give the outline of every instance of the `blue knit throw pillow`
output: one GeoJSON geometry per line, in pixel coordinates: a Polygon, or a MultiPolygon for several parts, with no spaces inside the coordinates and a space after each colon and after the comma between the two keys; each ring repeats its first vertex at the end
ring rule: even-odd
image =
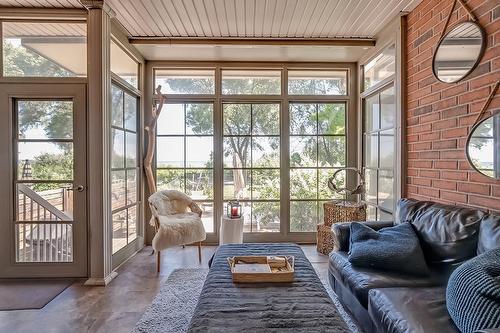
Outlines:
{"type": "Polygon", "coordinates": [[[429,271],[417,236],[410,223],[406,222],[392,227],[383,228],[377,231],[361,223],[354,222],[350,224],[350,247],[348,259],[354,266],[389,270],[416,275],[428,275],[429,271]]]}
{"type": "Polygon", "coordinates": [[[500,328],[500,247],[484,253],[467,261],[461,265],[453,272],[448,281],[446,293],[446,303],[449,314],[462,333],[471,333],[477,330],[484,329],[500,328]]]}

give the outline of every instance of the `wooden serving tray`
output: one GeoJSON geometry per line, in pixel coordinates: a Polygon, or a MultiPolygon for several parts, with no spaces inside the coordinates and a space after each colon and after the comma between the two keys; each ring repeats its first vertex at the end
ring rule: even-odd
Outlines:
{"type": "Polygon", "coordinates": [[[236,256],[227,258],[231,270],[233,283],[249,283],[272,282],[292,282],[294,279],[294,256],[236,256]]]}

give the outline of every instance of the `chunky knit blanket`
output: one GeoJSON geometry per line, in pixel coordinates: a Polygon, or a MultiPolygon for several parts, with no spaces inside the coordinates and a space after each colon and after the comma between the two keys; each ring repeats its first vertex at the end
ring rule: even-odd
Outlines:
{"type": "Polygon", "coordinates": [[[274,243],[276,244],[231,244],[220,246],[216,252],[192,319],[190,324],[189,333],[204,332],[250,332],[254,333],[263,332],[269,333],[276,332],[334,332],[338,333],[349,332],[346,324],[338,312],[311,264],[307,259],[300,247],[294,244],[274,243]],[[235,255],[293,255],[295,259],[295,279],[293,283],[245,284],[233,284],[227,258],[235,255]]]}

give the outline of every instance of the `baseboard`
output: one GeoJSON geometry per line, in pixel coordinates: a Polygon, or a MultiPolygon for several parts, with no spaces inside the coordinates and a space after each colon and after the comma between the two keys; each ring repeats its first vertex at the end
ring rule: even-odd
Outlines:
{"type": "Polygon", "coordinates": [[[110,274],[103,278],[89,278],[89,279],[85,281],[84,285],[87,286],[106,286],[119,274],[115,271],[114,271],[110,273],[110,274]]]}

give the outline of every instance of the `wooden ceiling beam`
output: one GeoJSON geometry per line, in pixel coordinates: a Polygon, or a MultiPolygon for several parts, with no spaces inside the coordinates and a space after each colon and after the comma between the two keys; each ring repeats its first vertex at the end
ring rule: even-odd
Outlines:
{"type": "Polygon", "coordinates": [[[374,39],[366,38],[233,38],[229,37],[225,38],[205,38],[189,37],[185,38],[179,37],[168,38],[146,37],[131,37],[128,41],[132,44],[167,45],[257,45],[296,46],[353,46],[370,47],[375,46],[376,41],[374,39]]]}

